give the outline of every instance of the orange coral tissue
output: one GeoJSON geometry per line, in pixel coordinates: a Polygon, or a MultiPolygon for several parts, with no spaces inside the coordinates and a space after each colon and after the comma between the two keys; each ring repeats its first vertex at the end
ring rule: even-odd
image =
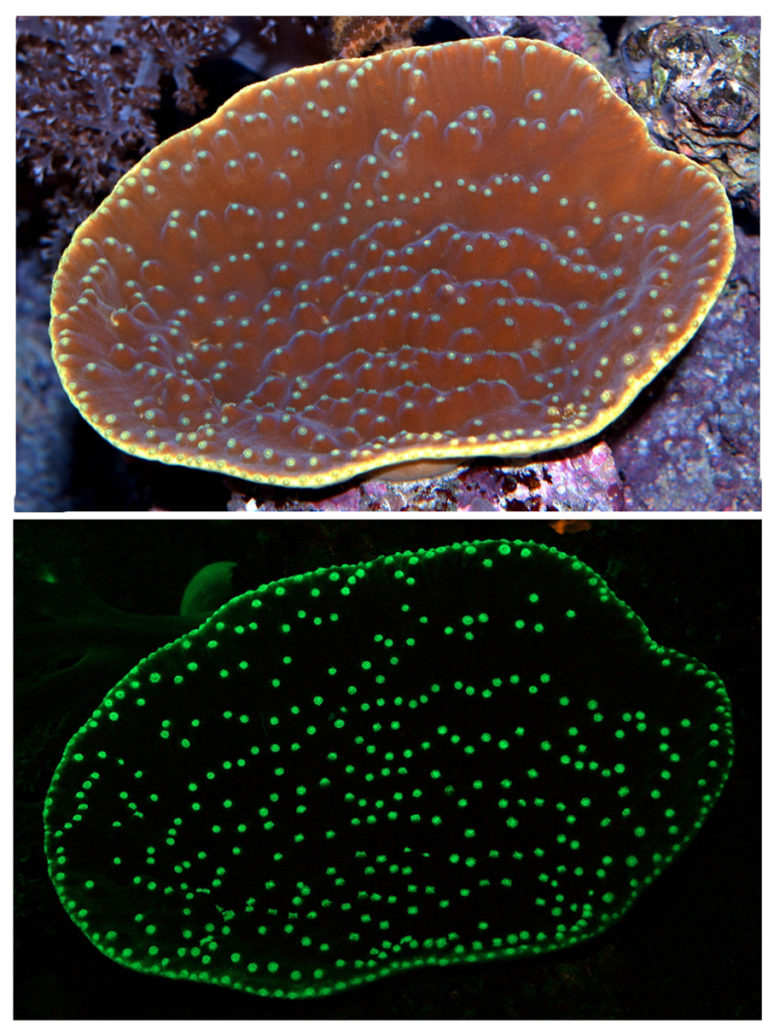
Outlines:
{"type": "Polygon", "coordinates": [[[320,486],[399,462],[486,454],[522,456],[582,441],[616,418],[695,332],[721,289],[732,264],[734,247],[730,206],[716,178],[687,159],[654,147],[643,123],[586,61],[546,43],[493,36],[305,67],[241,90],[212,117],[157,146],[120,180],[110,197],[78,228],[54,278],[51,331],[55,363],[71,400],[103,437],[131,454],[290,486],[320,486]]]}

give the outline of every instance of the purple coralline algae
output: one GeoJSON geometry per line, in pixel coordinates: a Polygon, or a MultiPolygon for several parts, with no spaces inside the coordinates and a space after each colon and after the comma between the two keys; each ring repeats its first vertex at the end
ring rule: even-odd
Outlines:
{"type": "Polygon", "coordinates": [[[358,511],[566,511],[590,510],[605,511],[622,510],[624,488],[610,449],[605,442],[573,448],[573,454],[544,461],[497,464],[481,461],[426,479],[398,482],[380,478],[364,480],[339,492],[332,492],[320,497],[297,496],[290,492],[261,487],[250,487],[244,493],[244,484],[234,484],[229,510],[242,511],[314,510],[319,511],[351,510],[358,511]]]}
{"type": "Polygon", "coordinates": [[[685,353],[649,387],[637,408],[605,433],[625,484],[625,505],[628,510],[671,510],[760,511],[762,500],[759,467],[759,237],[748,235],[737,227],[736,260],[727,289],[685,353]]]}

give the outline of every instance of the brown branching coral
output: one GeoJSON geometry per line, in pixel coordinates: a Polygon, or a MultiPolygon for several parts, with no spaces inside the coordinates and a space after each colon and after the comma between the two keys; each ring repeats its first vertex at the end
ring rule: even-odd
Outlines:
{"type": "Polygon", "coordinates": [[[655,148],[642,121],[587,62],[546,43],[497,37],[387,53],[296,70],[239,92],[210,119],[157,147],[122,179],[108,200],[79,228],[56,274],[52,298],[54,358],[71,401],[105,438],[132,454],[282,485],[319,486],[399,462],[483,454],[527,455],[580,442],[609,424],[686,343],[708,312],[731,267],[734,248],[730,208],[717,179],[685,158],[655,148]]]}
{"type": "Polygon", "coordinates": [[[342,58],[354,58],[385,50],[410,46],[413,42],[412,35],[425,24],[426,18],[409,16],[399,17],[375,16],[339,16],[331,19],[333,36],[332,44],[334,56],[342,58]]]}

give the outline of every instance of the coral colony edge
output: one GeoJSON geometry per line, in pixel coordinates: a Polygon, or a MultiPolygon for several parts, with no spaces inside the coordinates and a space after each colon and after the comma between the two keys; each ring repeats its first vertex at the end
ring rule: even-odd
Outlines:
{"type": "Polygon", "coordinates": [[[717,178],[685,157],[653,146],[643,121],[584,59],[544,42],[489,36],[298,68],[239,91],[211,117],[150,150],[75,233],[53,280],[51,329],[54,361],[70,399],[101,436],[130,454],[283,486],[318,487],[405,462],[488,456],[525,456],[582,442],[612,422],[691,338],[720,292],[734,259],[730,204],[717,178]]]}
{"type": "Polygon", "coordinates": [[[642,620],[586,564],[547,545],[491,540],[396,554],[281,579],[232,599],[197,628],[146,657],[117,684],[67,745],[43,805],[49,876],[68,915],[104,955],[131,969],[279,998],[320,997],[413,968],[538,955],[583,941],[611,928],[695,836],[725,785],[733,757],[732,707],[721,679],[700,662],[654,642],[642,620]]]}

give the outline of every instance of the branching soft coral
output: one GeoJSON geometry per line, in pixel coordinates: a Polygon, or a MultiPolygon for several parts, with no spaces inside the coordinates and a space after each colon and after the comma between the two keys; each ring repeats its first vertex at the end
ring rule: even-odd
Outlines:
{"type": "Polygon", "coordinates": [[[139,153],[157,144],[157,129],[151,112],[160,105],[162,77],[171,76],[175,84],[174,102],[179,110],[192,114],[205,98],[191,71],[202,59],[225,48],[227,33],[223,18],[147,18],[110,16],[106,17],[56,18],[27,17],[18,19],[17,88],[19,162],[46,193],[44,207],[54,227],[45,242],[53,254],[121,174],[131,167],[139,153]]]}

